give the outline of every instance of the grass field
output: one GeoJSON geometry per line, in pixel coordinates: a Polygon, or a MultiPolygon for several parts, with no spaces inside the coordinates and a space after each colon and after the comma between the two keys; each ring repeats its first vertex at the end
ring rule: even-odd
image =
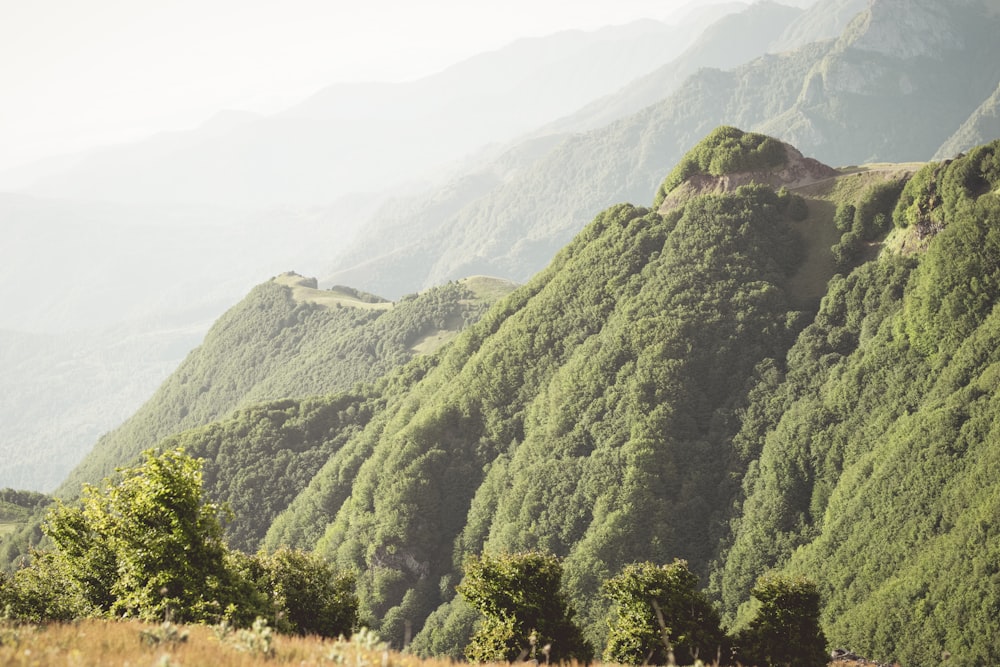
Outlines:
{"type": "MultiPolygon", "coordinates": [[[[57,665],[71,667],[245,667],[287,665],[306,667],[325,665],[340,665],[344,667],[454,667],[460,663],[441,659],[422,659],[413,655],[390,650],[374,634],[362,631],[349,640],[335,640],[316,637],[291,637],[277,634],[265,627],[242,631],[202,625],[180,626],[167,623],[160,625],[131,621],[117,621],[88,619],[70,623],[54,623],[40,626],[0,624],[0,665],[7,667],[45,667],[57,665]]],[[[830,667],[858,667],[875,663],[860,661],[838,661],[829,663],[830,667]]],[[[590,667],[612,667],[604,663],[595,663],[590,667]]],[[[565,663],[570,667],[583,667],[582,663],[565,663]]],[[[712,667],[698,661],[695,667],[712,667]]]]}
{"type": "Polygon", "coordinates": [[[362,634],[351,640],[338,641],[313,637],[291,637],[273,634],[267,629],[222,632],[218,627],[155,625],[131,621],[83,620],[75,623],[40,626],[0,625],[0,665],[23,667],[62,665],[73,667],[124,666],[135,667],[199,666],[222,667],[246,667],[258,665],[345,665],[351,667],[449,667],[452,663],[444,661],[425,661],[409,655],[389,651],[373,637],[362,634]]]}

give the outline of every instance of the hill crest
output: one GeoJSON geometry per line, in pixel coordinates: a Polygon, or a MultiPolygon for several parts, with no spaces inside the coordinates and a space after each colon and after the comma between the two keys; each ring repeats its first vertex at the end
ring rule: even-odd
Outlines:
{"type": "Polygon", "coordinates": [[[841,172],[813,158],[806,157],[797,149],[789,144],[781,142],[784,152],[784,159],[782,164],[764,169],[740,171],[718,175],[702,172],[694,173],[669,192],[658,209],[660,213],[666,213],[694,197],[705,194],[720,194],[733,192],[738,188],[754,183],[768,186],[776,190],[782,188],[792,190],[815,184],[821,181],[837,177],[841,172]]]}

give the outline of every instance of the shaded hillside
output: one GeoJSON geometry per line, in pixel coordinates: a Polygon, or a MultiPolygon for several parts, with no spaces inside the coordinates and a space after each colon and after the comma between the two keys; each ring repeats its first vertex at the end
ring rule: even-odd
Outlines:
{"type": "Polygon", "coordinates": [[[1000,84],[997,89],[977,108],[956,132],[940,147],[935,155],[936,161],[951,158],[962,152],[1000,136],[1000,84]]]}
{"type": "Polygon", "coordinates": [[[998,385],[1000,323],[995,305],[1000,293],[1000,142],[993,142],[949,164],[930,164],[914,176],[900,196],[888,245],[893,248],[926,249],[916,255],[887,254],[832,282],[820,313],[789,353],[787,370],[756,388],[762,398],[744,420],[736,443],[753,460],[743,484],[745,495],[731,547],[724,551],[717,581],[728,612],[735,614],[753,577],[775,566],[810,576],[820,584],[824,599],[823,628],[832,641],[863,654],[908,665],[933,664],[946,652],[952,665],[996,664],[1000,566],[995,518],[1000,510],[1000,490],[996,482],[998,385]]]}
{"type": "Polygon", "coordinates": [[[450,606],[463,555],[483,550],[546,549],[566,557],[567,586],[592,638],[600,645],[604,607],[598,585],[626,561],[684,557],[706,574],[740,472],[727,444],[738,424],[736,417],[760,362],[783,357],[814,302],[791,287],[807,258],[827,277],[834,271],[825,239],[816,255],[814,234],[832,224],[830,215],[810,216],[810,206],[795,196],[752,184],[727,193],[699,196],[664,214],[623,204],[603,212],[537,277],[506,299],[441,353],[437,367],[335,454],[269,531],[265,544],[313,547],[339,564],[367,573],[358,579],[364,609],[394,641],[402,641],[406,622],[419,629],[427,615],[444,603],[417,641],[426,650],[451,652],[471,621],[464,606],[450,606]]]}
{"type": "Polygon", "coordinates": [[[488,304],[509,288],[501,281],[487,280],[447,284],[393,304],[343,288],[331,290],[315,290],[315,281],[287,273],[257,287],[247,297],[218,320],[202,342],[135,415],[115,431],[105,435],[61,487],[62,494],[75,494],[81,482],[96,482],[118,466],[134,460],[143,449],[154,445],[165,437],[219,418],[235,408],[278,398],[315,395],[345,390],[361,382],[370,382],[419,353],[429,352],[437,345],[480,316],[488,304]]]}
{"type": "MultiPolygon", "coordinates": [[[[877,0],[834,41],[815,43],[789,52],[767,55],[729,71],[705,69],[690,77],[671,95],[633,115],[589,132],[569,136],[542,156],[509,171],[488,192],[443,219],[437,219],[397,245],[389,235],[378,235],[378,221],[371,232],[384,243],[345,255],[332,279],[391,295],[400,294],[414,284],[430,285],[474,271],[524,280],[538,270],[600,210],[619,201],[643,201],[687,149],[718,124],[758,129],[786,141],[827,164],[843,165],[874,161],[928,160],[996,88],[1000,77],[1000,44],[993,37],[1000,25],[1000,18],[975,3],[952,0],[946,2],[877,0]]],[[[396,219],[390,224],[403,228],[406,222],[396,219]]]]}

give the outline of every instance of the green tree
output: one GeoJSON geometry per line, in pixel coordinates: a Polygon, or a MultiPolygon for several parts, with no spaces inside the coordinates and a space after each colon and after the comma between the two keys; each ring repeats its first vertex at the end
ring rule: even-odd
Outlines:
{"type": "Polygon", "coordinates": [[[120,471],[120,480],[106,479],[101,487],[85,486],[79,505],[58,504],[49,514],[43,529],[57,546],[48,565],[78,586],[87,602],[100,612],[154,620],[169,617],[179,621],[203,621],[221,617],[229,606],[242,602],[239,582],[227,566],[219,506],[202,501],[201,463],[177,449],[157,454],[152,450],[145,451],[142,465],[120,471]]]}
{"type": "Polygon", "coordinates": [[[469,659],[476,662],[511,661],[527,657],[558,661],[574,659],[587,661],[592,657],[592,651],[573,621],[573,614],[561,590],[562,564],[556,556],[536,552],[494,555],[467,558],[464,568],[465,576],[457,591],[484,616],[465,652],[469,659]]]}
{"type": "Polygon", "coordinates": [[[750,594],[761,603],[756,614],[745,629],[737,637],[741,663],[762,666],[821,666],[827,664],[826,639],[819,625],[820,596],[816,584],[806,578],[781,575],[762,576],[750,594]]]}
{"type": "Polygon", "coordinates": [[[296,549],[282,548],[271,554],[262,552],[252,557],[245,557],[246,574],[258,591],[267,596],[266,613],[261,614],[279,631],[287,634],[316,635],[330,637],[349,636],[357,623],[358,601],[354,591],[355,580],[352,574],[338,571],[320,556],[296,549]]]}
{"type": "Polygon", "coordinates": [[[672,658],[683,664],[693,662],[697,657],[710,658],[718,654],[723,638],[718,614],[703,594],[697,589],[698,579],[688,568],[686,561],[676,560],[671,564],[660,566],[647,562],[627,565],[620,574],[604,583],[604,593],[616,606],[610,626],[608,643],[603,656],[605,661],[627,664],[669,664],[672,658]]]}

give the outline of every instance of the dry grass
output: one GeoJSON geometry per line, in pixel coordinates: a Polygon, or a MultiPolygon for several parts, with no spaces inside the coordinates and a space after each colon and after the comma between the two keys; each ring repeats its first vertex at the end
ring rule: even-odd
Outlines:
{"type": "Polygon", "coordinates": [[[507,280],[490,276],[476,275],[464,279],[459,282],[475,294],[476,298],[482,301],[495,302],[509,294],[518,287],[517,283],[507,280]]]}
{"type": "MultiPolygon", "coordinates": [[[[422,659],[412,655],[389,650],[371,634],[360,633],[350,640],[335,640],[316,637],[296,637],[236,631],[220,632],[218,628],[200,625],[188,626],[158,625],[133,621],[113,621],[88,619],[66,624],[55,623],[41,626],[0,624],[0,665],[12,667],[44,667],[55,666],[78,667],[244,667],[286,665],[305,667],[325,665],[340,665],[344,667],[456,667],[457,663],[446,659],[422,659]]],[[[872,662],[831,662],[830,667],[873,666],[872,662]]],[[[584,667],[582,663],[563,663],[568,667],[584,667]]],[[[596,662],[592,667],[617,667],[596,662]]]]}
{"type": "Polygon", "coordinates": [[[26,667],[66,666],[71,667],[144,667],[176,666],[247,667],[258,665],[343,665],[350,667],[452,667],[449,661],[424,661],[412,656],[388,651],[382,646],[371,642],[292,637],[275,635],[269,640],[273,653],[269,656],[257,646],[256,651],[240,638],[238,632],[221,639],[215,629],[207,626],[173,627],[179,633],[172,641],[160,626],[132,621],[83,620],[75,623],[40,626],[0,626],[0,665],[26,667]],[[161,637],[160,641],[145,639],[143,635],[161,637]]]}
{"type": "Polygon", "coordinates": [[[285,273],[274,278],[275,283],[291,288],[293,300],[299,303],[312,303],[328,309],[339,306],[344,307],[373,310],[387,310],[393,307],[392,302],[367,303],[350,294],[335,289],[329,290],[321,290],[314,287],[314,280],[291,273],[285,273]]]}

